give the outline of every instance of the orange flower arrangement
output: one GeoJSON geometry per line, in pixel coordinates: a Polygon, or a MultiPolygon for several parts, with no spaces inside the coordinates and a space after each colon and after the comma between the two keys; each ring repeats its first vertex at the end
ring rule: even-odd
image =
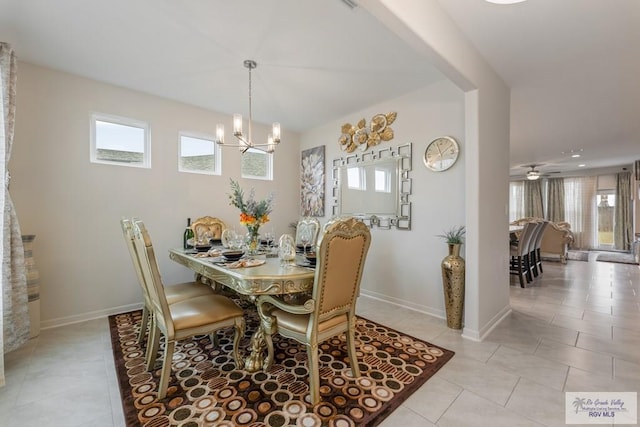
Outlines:
{"type": "Polygon", "coordinates": [[[247,200],[244,199],[244,193],[238,182],[231,180],[231,185],[232,193],[228,195],[230,200],[230,204],[234,206],[240,210],[240,223],[246,226],[252,240],[257,240],[259,228],[261,225],[269,221],[269,214],[272,210],[273,206],[273,194],[270,194],[267,199],[256,201],[253,187],[247,200]]]}
{"type": "Polygon", "coordinates": [[[259,224],[263,224],[269,221],[269,219],[268,215],[264,215],[259,218],[256,218],[255,216],[242,212],[240,215],[240,223],[247,226],[259,224]]]}

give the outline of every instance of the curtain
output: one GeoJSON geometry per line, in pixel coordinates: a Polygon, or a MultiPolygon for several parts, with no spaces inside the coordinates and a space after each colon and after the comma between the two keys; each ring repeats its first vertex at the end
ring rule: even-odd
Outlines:
{"type": "Polygon", "coordinates": [[[512,222],[516,220],[524,217],[524,185],[522,181],[509,182],[509,222],[512,222]]]}
{"type": "Polygon", "coordinates": [[[565,205],[565,221],[569,223],[574,237],[574,241],[572,245],[572,249],[582,249],[586,250],[595,248],[597,245],[597,216],[596,212],[597,206],[596,200],[597,190],[597,177],[579,177],[577,178],[564,178],[565,205]]]}
{"type": "Polygon", "coordinates": [[[565,203],[564,180],[563,178],[550,178],[548,181],[547,208],[547,219],[553,222],[558,222],[565,221],[565,203]]]}
{"type": "Polygon", "coordinates": [[[614,213],[614,245],[616,249],[625,250],[630,250],[632,239],[632,216],[631,193],[631,172],[619,172],[616,177],[616,189],[614,213]]]}
{"type": "MultiPolygon", "coordinates": [[[[23,247],[20,230],[15,210],[9,194],[9,183],[8,164],[10,157],[13,139],[15,115],[16,73],[17,63],[14,52],[9,44],[0,42],[0,157],[0,176],[3,182],[2,201],[3,208],[2,213],[2,286],[0,310],[0,316],[2,323],[2,333],[0,337],[0,343],[3,349],[2,355],[20,346],[29,339],[30,327],[28,309],[28,299],[23,247]]],[[[4,385],[4,359],[0,354],[0,382],[4,385]]]]}
{"type": "Polygon", "coordinates": [[[524,216],[529,217],[544,218],[543,201],[541,180],[537,180],[530,180],[524,181],[524,216]]]}

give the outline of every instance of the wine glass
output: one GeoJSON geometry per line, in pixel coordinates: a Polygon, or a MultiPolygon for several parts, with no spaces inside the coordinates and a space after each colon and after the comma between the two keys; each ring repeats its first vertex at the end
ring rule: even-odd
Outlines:
{"type": "Polygon", "coordinates": [[[266,232],[265,235],[265,239],[267,244],[267,248],[270,253],[271,250],[274,242],[275,236],[273,230],[274,229],[271,230],[266,232]]]}
{"type": "Polygon", "coordinates": [[[221,237],[221,241],[224,247],[227,248],[231,248],[232,244],[235,240],[236,238],[236,234],[235,230],[231,229],[225,229],[222,233],[221,237]]]}
{"type": "Polygon", "coordinates": [[[244,248],[245,244],[246,236],[241,233],[237,233],[231,244],[233,250],[241,250],[244,248]]]}
{"type": "Polygon", "coordinates": [[[312,235],[310,227],[306,226],[302,226],[299,236],[301,244],[302,243],[304,251],[304,255],[306,256],[307,250],[307,246],[311,243],[312,235]]]}

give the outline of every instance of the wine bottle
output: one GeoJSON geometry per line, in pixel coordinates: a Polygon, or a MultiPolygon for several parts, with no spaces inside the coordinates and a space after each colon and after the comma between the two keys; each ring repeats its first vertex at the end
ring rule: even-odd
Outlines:
{"type": "Polygon", "coordinates": [[[191,242],[193,242],[194,235],[193,231],[191,227],[191,220],[189,217],[187,220],[187,226],[184,232],[183,237],[183,246],[185,250],[193,248],[193,246],[191,242]]]}

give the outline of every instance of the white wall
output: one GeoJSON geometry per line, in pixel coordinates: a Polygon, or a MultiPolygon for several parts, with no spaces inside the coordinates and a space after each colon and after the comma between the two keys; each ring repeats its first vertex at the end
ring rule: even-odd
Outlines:
{"type": "Polygon", "coordinates": [[[440,263],[447,254],[447,245],[437,235],[450,228],[465,223],[464,192],[465,169],[464,112],[464,94],[447,79],[412,93],[384,102],[303,133],[301,137],[301,149],[308,149],[325,144],[326,172],[327,180],[325,221],[332,215],[332,200],[331,166],[332,160],[347,154],[340,150],[338,140],[342,123],[356,123],[364,117],[368,125],[375,114],[394,111],[399,114],[392,126],[395,136],[393,140],[381,143],[377,148],[412,143],[412,197],[412,230],[390,230],[372,229],[372,241],[363,276],[362,293],[426,312],[439,317],[444,317],[444,304],[440,263]],[[461,152],[459,160],[451,169],[440,173],[432,172],[425,167],[422,160],[426,147],[430,141],[442,135],[454,136],[460,142],[461,152]]]}
{"type": "MultiPolygon", "coordinates": [[[[186,127],[198,131],[213,133],[213,124],[228,117],[153,97],[22,64],[18,92],[18,112],[14,153],[12,191],[25,233],[36,233],[36,257],[41,258],[43,317],[45,323],[92,313],[103,314],[111,308],[134,303],[140,300],[117,224],[121,215],[137,215],[147,220],[159,253],[179,244],[185,217],[213,214],[230,223],[235,215],[225,197],[229,176],[237,177],[238,153],[229,154],[223,165],[224,176],[219,178],[180,174],[176,171],[177,131],[186,127]],[[97,111],[151,121],[153,142],[153,169],[148,171],[88,164],[88,114],[97,111]]],[[[457,28],[436,0],[362,0],[360,4],[421,53],[464,92],[464,183],[451,189],[464,193],[464,220],[467,227],[465,251],[467,263],[467,288],[464,336],[480,340],[509,311],[508,248],[507,239],[501,240],[508,223],[509,89],[457,28]]],[[[280,195],[274,216],[277,234],[286,230],[286,224],[298,217],[298,189],[299,151],[295,148],[298,136],[287,133],[278,152],[275,183],[255,182],[259,195],[276,186],[280,195]]],[[[165,258],[161,258],[161,267],[167,281],[185,278],[188,274],[165,258]]],[[[396,278],[389,272],[397,270],[392,263],[387,273],[390,281],[396,278]]],[[[399,295],[409,301],[411,295],[399,295]]]]}
{"type": "Polygon", "coordinates": [[[509,311],[508,247],[506,233],[508,222],[509,115],[510,97],[509,89],[445,12],[437,0],[362,0],[360,5],[374,14],[387,26],[423,55],[452,81],[465,92],[465,145],[466,149],[465,174],[465,223],[467,227],[466,252],[466,287],[464,336],[476,340],[482,339],[509,311]]]}
{"type": "MultiPolygon", "coordinates": [[[[229,178],[239,179],[240,154],[237,149],[227,148],[223,151],[222,177],[177,172],[178,130],[190,130],[214,135],[216,122],[232,123],[229,116],[20,62],[18,70],[17,106],[15,141],[11,163],[11,192],[24,234],[35,234],[34,255],[40,272],[42,321],[44,327],[111,313],[142,301],[119,224],[120,217],[138,216],[145,221],[153,239],[164,280],[168,283],[192,279],[190,271],[169,260],[166,250],[180,245],[187,217],[217,216],[231,226],[240,227],[237,210],[228,204],[229,178]],[[89,163],[89,120],[91,112],[101,112],[148,121],[151,131],[152,169],[144,169],[89,163]]],[[[277,233],[290,232],[287,225],[298,218],[299,158],[299,135],[283,130],[282,142],[275,155],[274,181],[239,180],[243,188],[255,187],[257,196],[262,197],[275,189],[276,199],[271,224],[277,233]]],[[[255,125],[254,136],[266,140],[267,126],[255,125]]]]}

